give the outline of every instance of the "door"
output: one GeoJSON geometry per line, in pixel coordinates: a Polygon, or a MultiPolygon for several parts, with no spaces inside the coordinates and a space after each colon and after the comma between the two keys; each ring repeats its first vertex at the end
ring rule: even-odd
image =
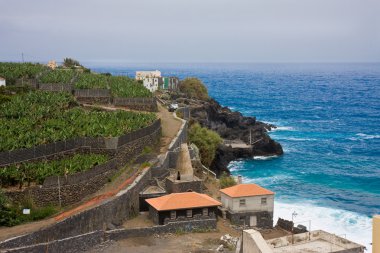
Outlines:
{"type": "Polygon", "coordinates": [[[255,216],[250,216],[250,226],[252,227],[256,227],[257,225],[257,217],[255,216]]]}

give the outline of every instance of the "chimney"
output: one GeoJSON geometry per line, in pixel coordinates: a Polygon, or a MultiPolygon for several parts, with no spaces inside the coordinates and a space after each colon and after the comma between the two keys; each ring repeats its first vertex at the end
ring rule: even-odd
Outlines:
{"type": "Polygon", "coordinates": [[[242,184],[242,176],[240,175],[238,175],[237,180],[237,184],[242,184]]]}

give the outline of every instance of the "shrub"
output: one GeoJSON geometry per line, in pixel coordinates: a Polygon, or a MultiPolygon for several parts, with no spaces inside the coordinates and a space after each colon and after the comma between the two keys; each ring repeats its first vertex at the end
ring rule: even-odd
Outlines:
{"type": "Polygon", "coordinates": [[[215,157],[215,153],[217,149],[218,145],[222,143],[222,140],[220,136],[215,132],[206,128],[201,127],[197,122],[196,124],[192,125],[189,131],[189,137],[190,141],[196,145],[199,149],[200,155],[201,160],[204,165],[208,167],[212,164],[211,163],[215,157]]]}
{"type": "Polygon", "coordinates": [[[181,82],[179,87],[181,92],[185,93],[187,97],[194,98],[203,100],[207,100],[209,98],[207,89],[203,83],[202,82],[202,81],[197,78],[187,78],[182,81],[181,82]]]}
{"type": "Polygon", "coordinates": [[[227,175],[227,173],[225,172],[223,172],[222,175],[221,175],[219,180],[221,189],[233,186],[237,184],[235,180],[232,176],[227,175]]]}

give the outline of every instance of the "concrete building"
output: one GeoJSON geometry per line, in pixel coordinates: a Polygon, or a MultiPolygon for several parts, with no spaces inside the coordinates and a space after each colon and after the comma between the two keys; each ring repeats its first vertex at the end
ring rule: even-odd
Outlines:
{"type": "Polygon", "coordinates": [[[226,214],[226,217],[231,220],[231,223],[245,226],[267,228],[273,227],[274,194],[274,192],[261,187],[255,184],[239,184],[234,186],[220,190],[222,206],[221,211],[226,214]]]}
{"type": "Polygon", "coordinates": [[[6,86],[6,79],[2,77],[0,77],[0,86],[6,86]]]}
{"type": "Polygon", "coordinates": [[[160,77],[147,77],[143,79],[143,83],[144,87],[148,89],[149,91],[154,92],[159,89],[159,80],[163,78],[160,77]]]}
{"type": "Polygon", "coordinates": [[[156,224],[162,225],[170,223],[172,221],[184,221],[193,220],[212,219],[216,219],[216,215],[217,207],[221,205],[221,203],[212,198],[207,195],[194,192],[186,192],[184,193],[174,193],[156,198],[146,199],[146,201],[149,205],[149,216],[153,221],[156,224]]]}
{"type": "Polygon", "coordinates": [[[320,230],[313,231],[299,234],[291,235],[265,240],[259,232],[253,229],[248,230],[244,230],[242,240],[240,247],[240,252],[245,253],[306,253],[304,252],[313,253],[334,253],[332,252],[341,253],[363,253],[365,248],[364,246],[327,232],[320,230]]]}
{"type": "Polygon", "coordinates": [[[55,60],[50,60],[47,65],[47,66],[53,70],[58,67],[58,66],[55,60]]]}
{"type": "Polygon", "coordinates": [[[177,90],[179,86],[179,79],[176,77],[146,77],[142,79],[144,87],[145,87],[152,92],[156,91],[157,90],[177,90]]]}
{"type": "Polygon", "coordinates": [[[380,253],[380,215],[375,215],[373,218],[373,223],[372,246],[373,247],[372,250],[373,253],[380,253]]]}
{"type": "Polygon", "coordinates": [[[147,78],[161,77],[161,72],[157,70],[153,71],[136,71],[136,74],[135,79],[138,80],[145,80],[143,79],[147,78]]]}

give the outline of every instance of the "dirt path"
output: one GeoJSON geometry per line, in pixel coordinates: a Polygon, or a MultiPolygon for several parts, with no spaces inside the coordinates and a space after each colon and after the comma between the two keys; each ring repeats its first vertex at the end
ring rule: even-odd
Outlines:
{"type": "MultiPolygon", "coordinates": [[[[127,177],[126,176],[127,173],[121,173],[120,178],[117,178],[111,185],[107,185],[93,195],[86,198],[80,203],[74,206],[68,207],[62,212],[54,217],[39,221],[27,223],[12,227],[0,227],[0,241],[2,241],[12,237],[23,235],[49,226],[61,220],[77,213],[91,208],[95,205],[98,204],[106,199],[113,197],[116,193],[130,184],[136,178],[137,174],[127,177]]],[[[172,140],[177,134],[182,124],[180,120],[175,118],[172,113],[158,103],[159,112],[156,115],[161,119],[162,129],[162,135],[160,147],[160,152],[161,154],[167,151],[168,147],[172,140]]],[[[112,108],[115,109],[124,109],[122,108],[112,108]]],[[[111,107],[106,109],[112,109],[111,107]]]]}
{"type": "Polygon", "coordinates": [[[170,112],[160,104],[158,104],[158,117],[161,119],[162,133],[160,152],[161,154],[166,152],[170,143],[177,134],[181,127],[182,123],[182,121],[174,117],[172,112],[170,112]]]}

